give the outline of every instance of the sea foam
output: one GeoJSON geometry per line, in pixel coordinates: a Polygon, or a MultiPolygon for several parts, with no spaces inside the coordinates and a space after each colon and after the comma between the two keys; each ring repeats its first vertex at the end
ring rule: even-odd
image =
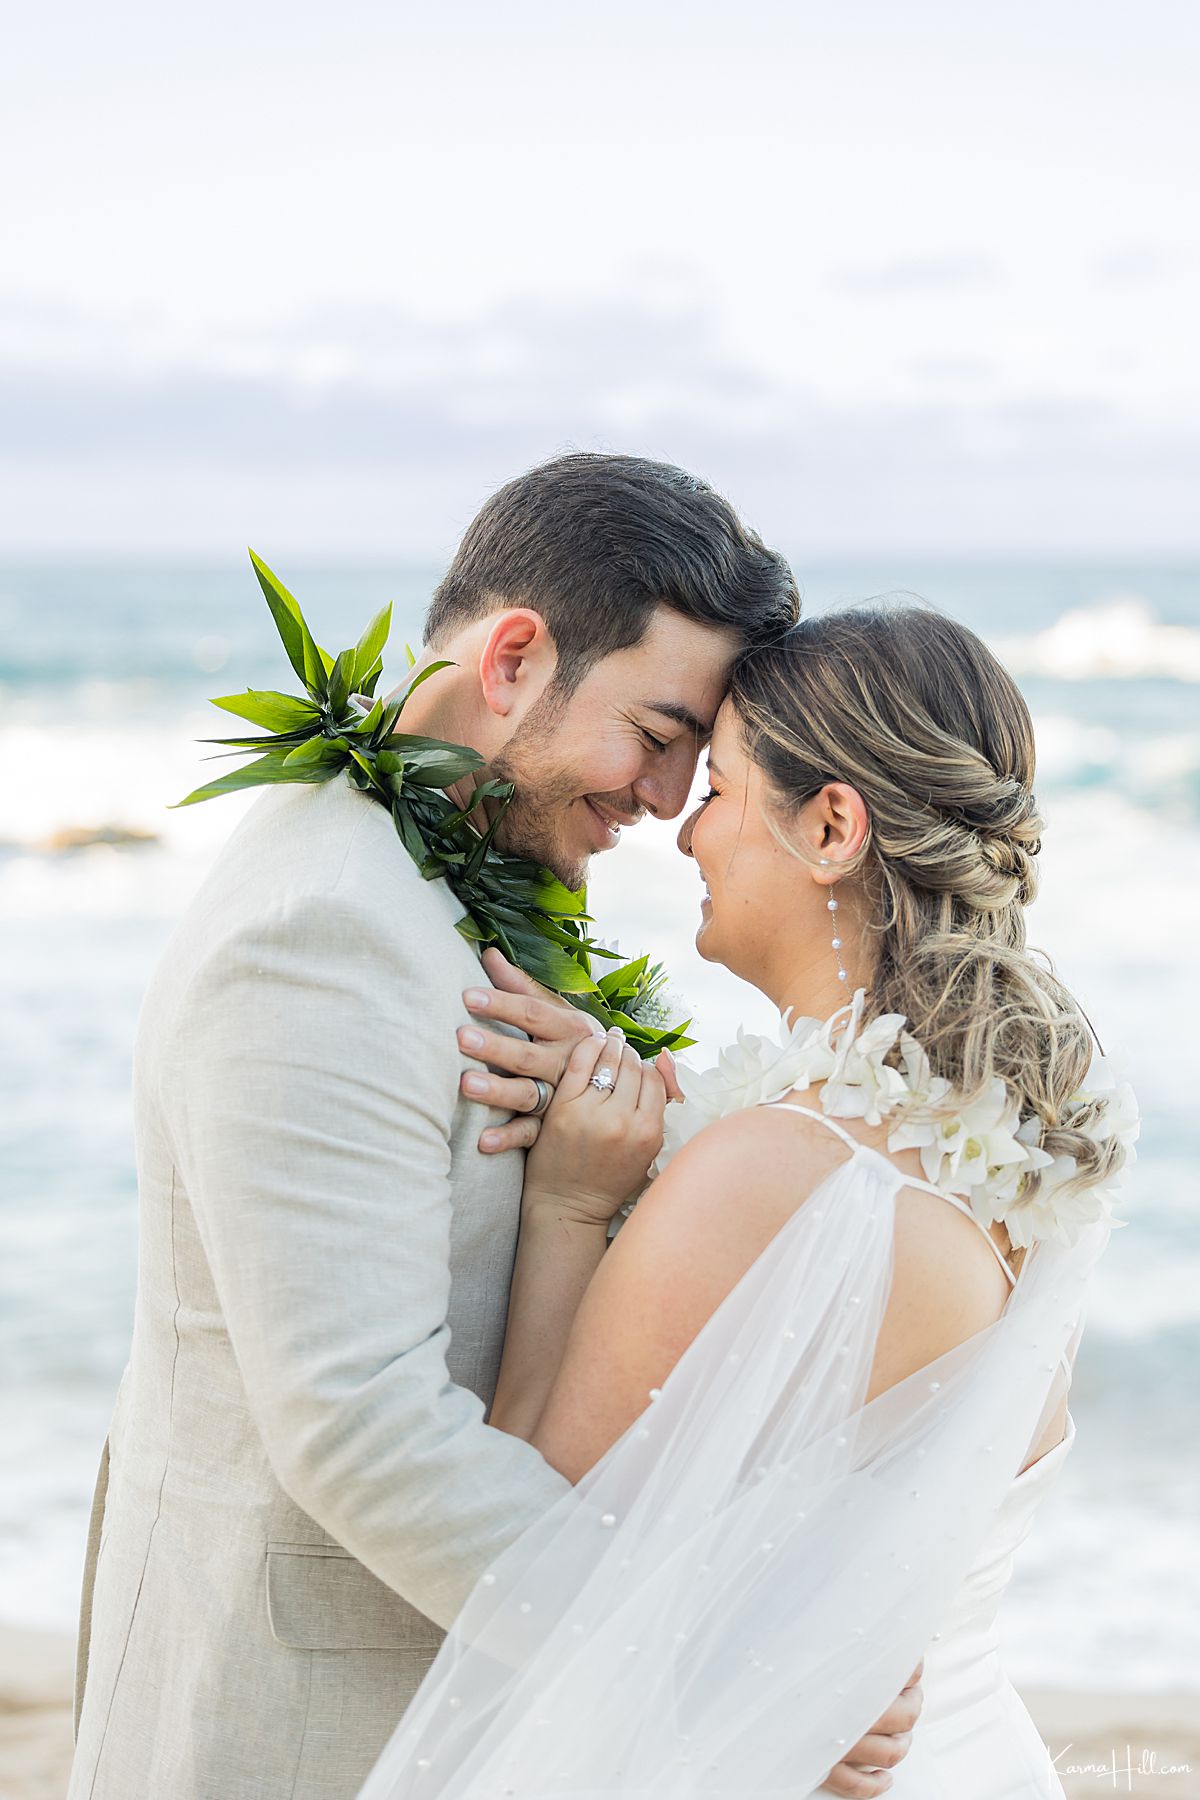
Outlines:
{"type": "Polygon", "coordinates": [[[1014,674],[1074,681],[1105,679],[1132,680],[1154,678],[1200,682],[1200,631],[1181,625],[1163,623],[1142,595],[1118,595],[1089,607],[1070,609],[1044,630],[1027,636],[993,639],[993,647],[1014,674]]]}

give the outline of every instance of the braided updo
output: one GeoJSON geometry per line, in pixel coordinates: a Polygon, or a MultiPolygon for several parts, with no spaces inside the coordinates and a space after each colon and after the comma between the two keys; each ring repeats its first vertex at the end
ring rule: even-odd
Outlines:
{"type": "Polygon", "coordinates": [[[768,779],[772,829],[789,850],[788,818],[831,781],[853,785],[865,802],[870,830],[856,863],[845,871],[861,888],[863,921],[877,933],[877,956],[868,995],[868,1016],[902,1013],[940,1074],[967,1105],[1000,1076],[1025,1115],[1040,1120],[1045,1151],[1075,1158],[1079,1188],[1112,1175],[1125,1156],[1117,1141],[1085,1133],[1103,1102],[1084,1112],[1067,1108],[1092,1063],[1093,1035],[1078,1005],[1047,962],[1027,949],[1024,910],[1035,897],[1042,824],[1033,790],[1035,747],[1029,711],[1013,680],[973,631],[929,609],[906,603],[852,608],[803,619],[774,644],[746,652],[734,668],[730,692],[748,752],[768,779]]]}

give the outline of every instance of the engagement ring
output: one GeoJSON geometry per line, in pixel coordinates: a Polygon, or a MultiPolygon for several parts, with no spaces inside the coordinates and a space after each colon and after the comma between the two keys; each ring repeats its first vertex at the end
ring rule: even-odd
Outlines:
{"type": "Polygon", "coordinates": [[[590,1080],[590,1085],[599,1092],[604,1093],[612,1091],[615,1086],[615,1077],[612,1070],[603,1066],[590,1080]]]}

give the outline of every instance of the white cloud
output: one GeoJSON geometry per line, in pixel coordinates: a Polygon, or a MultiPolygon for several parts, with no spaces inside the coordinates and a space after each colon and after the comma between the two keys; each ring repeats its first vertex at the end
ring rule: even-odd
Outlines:
{"type": "Polygon", "coordinates": [[[484,493],[519,468],[568,446],[625,448],[692,466],[725,488],[773,540],[813,552],[896,547],[1004,550],[1185,543],[1192,522],[1186,496],[1200,456],[1200,436],[1092,393],[1006,391],[990,364],[935,364],[914,374],[912,399],[880,401],[831,396],[793,378],[766,379],[760,366],[722,345],[714,317],[695,304],[555,306],[544,300],[438,326],[394,310],[327,309],[284,330],[219,334],[188,352],[147,355],[145,321],[108,329],[103,366],[86,316],[76,340],[60,317],[55,351],[0,369],[8,393],[0,414],[0,458],[7,465],[8,545],[217,550],[265,535],[303,552],[366,550],[441,555],[484,493]]]}
{"type": "Polygon", "coordinates": [[[6,270],[0,280],[0,451],[10,472],[0,545],[221,545],[264,511],[312,548],[438,542],[488,485],[565,443],[645,446],[740,484],[748,508],[793,521],[817,543],[1172,547],[1195,541],[1190,499],[1200,395],[1200,256],[1189,234],[1198,118],[1185,69],[1200,14],[1171,0],[1146,0],[1132,34],[1115,0],[1054,8],[1013,0],[1002,20],[940,0],[904,10],[867,0],[850,15],[781,0],[748,0],[736,16],[709,0],[681,12],[616,0],[600,14],[528,0],[421,10],[350,0],[338,8],[211,0],[202,29],[143,0],[118,0],[101,15],[73,0],[63,10],[27,9],[0,78],[0,158],[25,172],[0,201],[6,270]]]}

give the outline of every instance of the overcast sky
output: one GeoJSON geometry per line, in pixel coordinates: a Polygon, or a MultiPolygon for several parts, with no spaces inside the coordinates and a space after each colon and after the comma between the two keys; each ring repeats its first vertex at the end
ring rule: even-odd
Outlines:
{"type": "Polygon", "coordinates": [[[523,465],[569,445],[621,447],[690,464],[725,487],[767,535],[792,551],[1175,553],[1200,550],[1199,8],[1187,0],[954,3],[609,0],[589,9],[524,0],[289,6],[210,0],[202,7],[67,2],[10,23],[0,84],[0,549],[237,554],[247,539],[289,554],[444,556],[485,493],[523,465]]]}

